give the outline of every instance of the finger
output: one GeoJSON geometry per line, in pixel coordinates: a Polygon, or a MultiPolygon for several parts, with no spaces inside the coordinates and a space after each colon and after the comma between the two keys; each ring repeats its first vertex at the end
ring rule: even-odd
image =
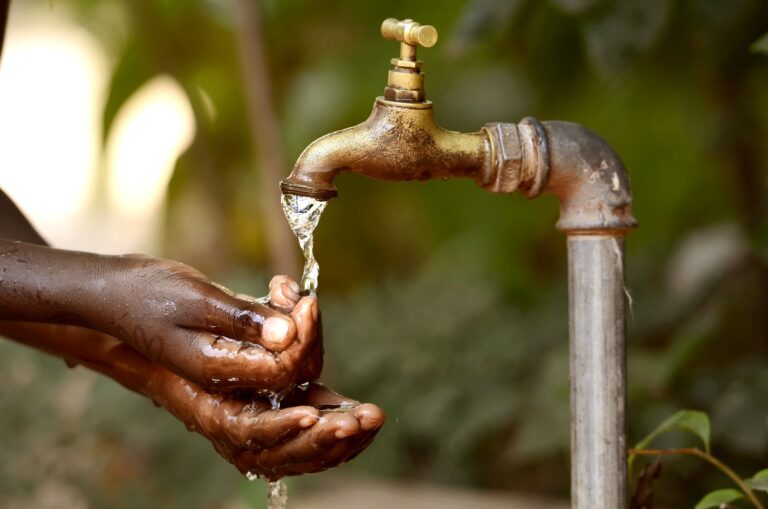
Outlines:
{"type": "Polygon", "coordinates": [[[300,287],[296,282],[287,276],[279,275],[272,278],[269,284],[269,303],[273,306],[282,309],[292,310],[300,298],[300,287]]]}
{"type": "Polygon", "coordinates": [[[243,445],[258,450],[274,446],[293,437],[302,431],[316,424],[320,416],[318,410],[309,406],[300,406],[286,409],[261,411],[255,413],[241,414],[238,419],[238,427],[242,430],[235,438],[240,439],[243,445]]]}
{"type": "Polygon", "coordinates": [[[260,451],[244,451],[236,458],[235,463],[241,471],[256,471],[272,481],[288,475],[298,475],[322,471],[335,466],[356,456],[371,443],[378,430],[365,432],[360,431],[348,437],[339,439],[336,434],[338,424],[337,419],[347,419],[340,414],[323,417],[311,428],[304,431],[288,441],[271,448],[260,451]]]}
{"type": "Polygon", "coordinates": [[[272,470],[278,472],[283,476],[290,475],[299,475],[318,472],[332,468],[356,456],[370,444],[376,433],[370,432],[356,434],[348,438],[337,440],[320,450],[318,450],[314,456],[306,458],[307,460],[290,463],[286,463],[272,470]]]}
{"type": "Polygon", "coordinates": [[[149,348],[148,356],[177,374],[201,385],[211,391],[229,390],[237,388],[248,388],[262,390],[277,391],[293,383],[293,373],[276,361],[275,354],[257,345],[245,343],[222,336],[217,336],[204,332],[178,328],[173,335],[152,342],[160,347],[149,348]]]}
{"type": "Polygon", "coordinates": [[[319,310],[316,297],[303,297],[296,306],[291,314],[297,328],[297,338],[291,346],[278,354],[279,360],[284,369],[294,373],[296,383],[315,381],[321,372],[323,359],[323,346],[319,310]]]}
{"type": "Polygon", "coordinates": [[[191,317],[186,320],[180,320],[180,324],[192,329],[203,330],[241,341],[246,341],[259,344],[272,351],[280,351],[288,347],[296,337],[296,327],[290,317],[266,305],[247,301],[221,291],[217,288],[213,291],[209,291],[201,304],[201,316],[191,317]]]}
{"type": "Polygon", "coordinates": [[[321,417],[315,425],[297,437],[276,447],[258,452],[258,460],[259,464],[269,469],[274,469],[293,464],[321,461],[338,442],[354,434],[359,428],[355,418],[345,414],[340,413],[321,417]]]}
{"type": "Polygon", "coordinates": [[[311,341],[316,336],[317,328],[317,323],[319,316],[319,309],[316,297],[307,296],[300,299],[290,315],[293,319],[297,328],[297,338],[302,343],[311,341]]]}
{"type": "Polygon", "coordinates": [[[351,407],[357,406],[361,403],[356,400],[342,396],[323,384],[317,383],[311,383],[305,392],[306,404],[316,407],[332,406],[351,407]]]}
{"type": "Polygon", "coordinates": [[[235,298],[251,303],[257,303],[262,304],[266,301],[263,297],[259,298],[245,293],[238,293],[233,294],[235,298]]]}
{"type": "Polygon", "coordinates": [[[364,431],[369,431],[378,430],[384,423],[386,418],[382,408],[370,403],[365,403],[356,407],[352,413],[356,417],[360,424],[360,428],[364,431]]]}
{"type": "Polygon", "coordinates": [[[322,344],[317,328],[318,307],[315,297],[304,297],[298,304],[290,316],[284,315],[293,328],[292,334],[298,339],[288,348],[277,354],[258,345],[246,343],[221,335],[185,328],[176,328],[170,336],[147,341],[145,354],[174,372],[199,384],[210,390],[218,391],[239,388],[250,388],[277,392],[293,384],[313,380],[319,373],[322,362],[322,344]]]}

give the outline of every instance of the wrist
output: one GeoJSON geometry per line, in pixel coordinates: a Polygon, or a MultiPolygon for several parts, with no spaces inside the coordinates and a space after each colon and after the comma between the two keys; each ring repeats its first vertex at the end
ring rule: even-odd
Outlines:
{"type": "Polygon", "coordinates": [[[120,290],[125,279],[125,263],[117,256],[82,253],[83,257],[71,266],[70,281],[59,288],[60,295],[58,300],[65,303],[65,320],[82,320],[83,324],[104,333],[115,336],[114,317],[125,299],[125,295],[120,290]]]}

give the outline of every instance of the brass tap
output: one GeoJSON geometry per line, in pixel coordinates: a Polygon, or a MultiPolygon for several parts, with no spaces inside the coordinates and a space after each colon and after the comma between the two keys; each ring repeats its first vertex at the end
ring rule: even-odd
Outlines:
{"type": "Polygon", "coordinates": [[[561,203],[561,216],[557,227],[568,232],[621,231],[634,227],[628,176],[620,160],[605,141],[577,124],[558,122],[541,122],[529,116],[518,123],[490,123],[474,133],[460,133],[444,129],[434,123],[432,103],[425,99],[423,65],[416,57],[417,46],[431,47],[437,42],[438,34],[434,27],[417,23],[409,19],[401,21],[389,18],[381,24],[383,38],[400,41],[400,56],[393,59],[384,96],[376,98],[371,116],[361,124],[325,135],[312,142],[300,155],[290,175],[281,182],[281,192],[327,200],[338,195],[332,180],[341,172],[350,172],[387,181],[425,180],[435,178],[471,178],[481,187],[492,192],[507,193],[519,191],[529,199],[545,192],[559,196],[561,203]]]}
{"type": "Polygon", "coordinates": [[[332,182],[337,173],[350,172],[390,181],[425,180],[433,178],[468,177],[484,180],[488,169],[492,164],[489,138],[484,131],[466,134],[445,130],[434,123],[431,101],[425,100],[424,87],[423,63],[416,58],[417,46],[431,47],[437,42],[438,34],[434,27],[417,23],[409,19],[401,21],[390,18],[381,23],[381,33],[384,39],[400,41],[400,56],[392,59],[384,96],[376,98],[371,116],[362,124],[323,136],[308,146],[300,156],[291,174],[281,182],[282,193],[303,195],[325,200],[335,197],[337,192],[332,182]]]}

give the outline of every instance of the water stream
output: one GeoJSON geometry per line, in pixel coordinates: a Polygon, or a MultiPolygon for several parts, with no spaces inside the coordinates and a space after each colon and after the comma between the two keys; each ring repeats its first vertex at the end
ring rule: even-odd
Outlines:
{"type": "Polygon", "coordinates": [[[328,201],[322,201],[309,197],[288,194],[282,196],[281,202],[284,213],[293,232],[296,236],[305,258],[305,264],[300,285],[302,290],[312,295],[316,294],[318,284],[319,266],[313,255],[313,235],[328,201]]]}
{"type": "MultiPolygon", "coordinates": [[[[302,292],[311,295],[316,295],[319,273],[319,265],[314,257],[313,248],[313,233],[327,204],[327,201],[321,201],[308,197],[293,195],[282,195],[281,202],[283,211],[294,234],[297,238],[305,258],[305,263],[300,285],[302,292]]],[[[267,509],[287,509],[287,486],[283,480],[276,481],[267,483],[267,509]]],[[[269,398],[273,409],[279,409],[283,394],[270,394],[269,398]]],[[[251,481],[257,480],[259,476],[250,472],[245,475],[251,481]]]]}
{"type": "Polygon", "coordinates": [[[286,509],[287,505],[287,486],[282,479],[277,481],[267,483],[267,509],[286,509]]]}
{"type": "MultiPolygon", "coordinates": [[[[275,481],[267,481],[266,487],[267,501],[267,509],[287,509],[287,484],[281,479],[275,481]]],[[[270,393],[269,398],[272,410],[276,410],[280,409],[284,394],[270,393]]],[[[262,478],[259,474],[248,472],[246,474],[247,479],[252,482],[262,478]]]]}

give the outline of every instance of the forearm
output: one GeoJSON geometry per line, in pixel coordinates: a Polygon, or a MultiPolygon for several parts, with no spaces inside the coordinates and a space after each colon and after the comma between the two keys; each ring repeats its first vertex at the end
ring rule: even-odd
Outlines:
{"type": "Polygon", "coordinates": [[[64,359],[69,363],[80,364],[114,379],[120,384],[133,391],[149,397],[148,388],[152,379],[160,368],[130,347],[111,336],[92,330],[74,326],[22,322],[16,321],[0,321],[0,335],[64,359]]]}
{"type": "Polygon", "coordinates": [[[208,394],[199,386],[178,376],[148,359],[132,348],[112,336],[89,329],[73,326],[12,321],[0,321],[0,335],[66,360],[70,365],[79,364],[115,380],[123,386],[152,400],[155,404],[163,407],[188,426],[199,427],[208,421],[202,422],[199,417],[208,415],[223,397],[208,394]],[[201,412],[202,407],[208,408],[207,412],[201,412]]]}
{"type": "Polygon", "coordinates": [[[88,253],[60,250],[27,243],[0,239],[0,320],[57,323],[71,325],[93,326],[93,322],[99,318],[99,312],[108,309],[113,282],[120,257],[105,256],[88,253]]]}

